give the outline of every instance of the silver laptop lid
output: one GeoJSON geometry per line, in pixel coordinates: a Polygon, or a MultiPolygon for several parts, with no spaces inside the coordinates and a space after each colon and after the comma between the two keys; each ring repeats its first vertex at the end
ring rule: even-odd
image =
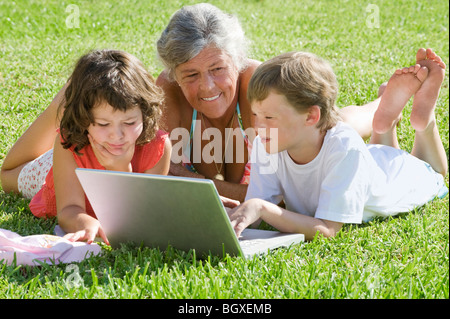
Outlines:
{"type": "Polygon", "coordinates": [[[121,243],[132,241],[151,247],[157,247],[163,250],[169,246],[186,251],[194,247],[198,256],[209,253],[222,256],[226,253],[241,256],[242,252],[225,210],[213,182],[209,180],[169,176],[116,172],[101,170],[77,168],[76,173],[100,223],[112,246],[116,247],[121,243]]]}

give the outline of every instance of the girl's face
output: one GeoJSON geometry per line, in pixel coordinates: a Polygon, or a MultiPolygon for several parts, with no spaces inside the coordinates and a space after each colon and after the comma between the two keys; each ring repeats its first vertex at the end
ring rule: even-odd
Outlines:
{"type": "Polygon", "coordinates": [[[233,102],[236,95],[237,82],[239,77],[239,73],[232,60],[228,55],[219,49],[212,47],[207,47],[196,56],[190,60],[176,67],[175,72],[176,79],[181,88],[184,95],[192,107],[203,113],[210,118],[217,118],[222,116],[233,102]]]}
{"type": "Polygon", "coordinates": [[[87,129],[93,139],[113,155],[122,155],[131,145],[135,145],[136,141],[143,131],[143,120],[142,113],[139,107],[135,107],[124,112],[116,110],[114,110],[112,106],[105,102],[91,109],[94,120],[87,129]]]}

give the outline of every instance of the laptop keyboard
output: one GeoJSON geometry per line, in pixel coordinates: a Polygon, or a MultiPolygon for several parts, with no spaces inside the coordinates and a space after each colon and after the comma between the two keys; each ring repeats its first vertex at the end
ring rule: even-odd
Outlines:
{"type": "Polygon", "coordinates": [[[261,239],[254,239],[250,240],[240,240],[239,243],[242,249],[243,248],[248,248],[258,246],[265,243],[265,240],[261,239]]]}

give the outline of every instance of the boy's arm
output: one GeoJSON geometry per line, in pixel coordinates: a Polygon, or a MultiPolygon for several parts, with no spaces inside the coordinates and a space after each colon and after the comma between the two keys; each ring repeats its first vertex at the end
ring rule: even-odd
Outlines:
{"type": "Polygon", "coordinates": [[[318,232],[326,237],[333,237],[342,228],[343,223],[320,219],[297,213],[284,209],[275,204],[256,198],[254,198],[247,201],[230,212],[230,217],[231,223],[238,237],[244,229],[260,218],[277,229],[282,232],[295,233],[301,233],[305,235],[305,239],[312,240],[318,232]]]}
{"type": "MultiPolygon", "coordinates": [[[[367,192],[370,183],[373,179],[371,174],[370,167],[361,152],[352,150],[344,152],[336,152],[328,159],[329,167],[323,167],[327,175],[321,183],[320,196],[314,217],[303,215],[301,211],[295,212],[284,209],[276,205],[268,197],[260,196],[267,187],[272,187],[270,182],[257,183],[258,190],[254,196],[246,196],[249,200],[238,207],[229,212],[233,227],[238,235],[247,227],[259,218],[283,232],[303,233],[308,240],[313,239],[317,232],[327,237],[332,237],[341,229],[344,223],[360,223],[362,219],[367,192]]],[[[266,177],[253,171],[252,166],[252,173],[260,177],[266,177]]],[[[253,189],[251,180],[249,190],[253,189]]]]}

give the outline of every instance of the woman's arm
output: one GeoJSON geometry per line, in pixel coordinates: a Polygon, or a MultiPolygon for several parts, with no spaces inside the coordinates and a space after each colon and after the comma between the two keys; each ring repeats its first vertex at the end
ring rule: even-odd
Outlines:
{"type": "Polygon", "coordinates": [[[182,127],[182,123],[181,123],[183,116],[186,116],[188,114],[183,114],[183,111],[187,111],[186,109],[188,104],[180,88],[176,82],[172,82],[168,79],[167,75],[167,71],[164,70],[158,77],[156,80],[156,84],[163,89],[164,93],[164,106],[162,109],[162,114],[160,123],[161,129],[162,129],[170,134],[174,129],[182,127]]]}
{"type": "Polygon", "coordinates": [[[234,183],[218,180],[213,180],[219,194],[225,197],[239,201],[240,202],[244,202],[247,191],[248,185],[244,184],[240,184],[234,183]]]}
{"type": "Polygon", "coordinates": [[[300,233],[304,234],[307,240],[311,240],[315,237],[317,232],[326,237],[333,237],[342,227],[342,223],[325,220],[320,219],[304,215],[287,210],[269,202],[255,198],[247,201],[229,212],[231,223],[238,237],[243,230],[260,218],[277,229],[282,232],[295,233],[300,233]]]}
{"type": "Polygon", "coordinates": [[[56,200],[58,222],[61,228],[67,233],[64,237],[72,241],[86,241],[89,243],[93,242],[96,236],[99,235],[105,243],[110,244],[100,225],[99,221],[86,213],[85,200],[85,195],[81,185],[75,173],[77,165],[71,151],[63,148],[60,141],[60,134],[55,138],[54,149],[53,169],[56,200]]]}
{"type": "Polygon", "coordinates": [[[1,183],[3,191],[8,192],[12,191],[16,193],[19,193],[17,180],[22,168],[29,162],[37,158],[52,148],[61,116],[59,106],[64,97],[64,93],[67,86],[67,83],[56,95],[49,105],[14,144],[5,157],[1,169],[1,183]]]}

